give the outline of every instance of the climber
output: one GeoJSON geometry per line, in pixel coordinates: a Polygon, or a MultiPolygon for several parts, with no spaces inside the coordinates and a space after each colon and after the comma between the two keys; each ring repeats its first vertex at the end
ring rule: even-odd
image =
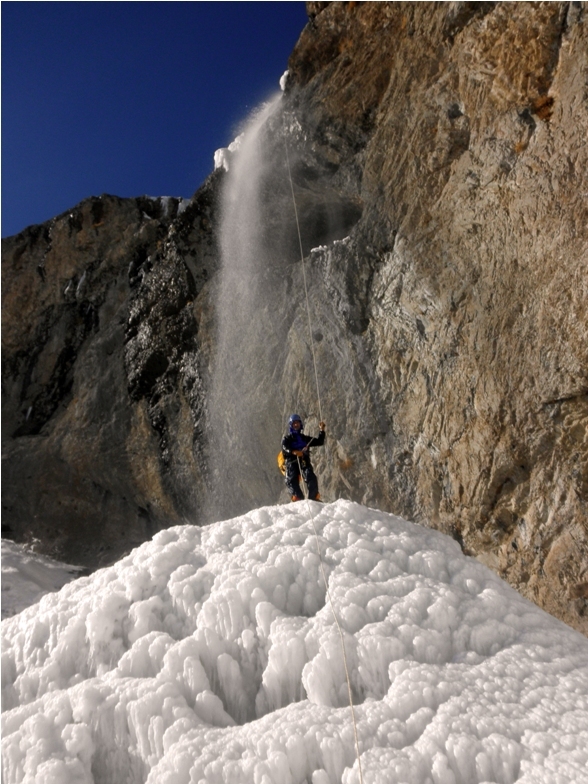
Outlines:
{"type": "Polygon", "coordinates": [[[311,500],[320,500],[318,489],[318,481],[311,464],[310,457],[310,446],[323,446],[325,439],[325,422],[319,422],[319,435],[315,437],[306,436],[303,432],[303,423],[299,414],[292,414],[289,419],[289,433],[282,439],[282,453],[285,463],[285,482],[291,493],[291,501],[303,500],[304,496],[300,487],[300,475],[301,473],[308,489],[308,495],[311,500]]]}

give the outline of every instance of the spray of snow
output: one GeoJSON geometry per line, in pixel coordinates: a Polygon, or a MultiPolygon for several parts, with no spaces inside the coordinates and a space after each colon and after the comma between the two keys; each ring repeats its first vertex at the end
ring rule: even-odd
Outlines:
{"type": "Polygon", "coordinates": [[[330,593],[343,629],[357,719],[364,782],[438,784],[588,782],[588,641],[521,597],[480,563],[463,555],[455,541],[439,533],[347,501],[327,505],[310,502],[265,508],[203,528],[184,526],[163,531],[115,565],[75,581],[2,624],[3,780],[4,784],[118,782],[238,784],[358,784],[358,773],[340,641],[320,573],[317,545],[324,561],[330,593]]]}
{"type": "MultiPolygon", "coordinates": [[[[275,464],[275,447],[265,455],[258,436],[253,436],[256,445],[248,449],[245,434],[261,433],[267,426],[269,409],[260,403],[261,379],[271,379],[275,368],[269,347],[280,342],[277,329],[267,330],[267,313],[275,307],[275,288],[270,281],[278,256],[279,225],[269,227],[267,194],[275,191],[275,163],[268,154],[264,135],[268,121],[277,112],[280,95],[254,112],[244,131],[228,149],[217,151],[214,164],[228,171],[223,187],[220,231],[221,267],[215,301],[217,330],[209,407],[211,483],[210,516],[216,520],[276,498],[276,486],[266,474],[258,470],[258,463],[275,464]]],[[[275,401],[281,397],[276,389],[275,401]]]]}

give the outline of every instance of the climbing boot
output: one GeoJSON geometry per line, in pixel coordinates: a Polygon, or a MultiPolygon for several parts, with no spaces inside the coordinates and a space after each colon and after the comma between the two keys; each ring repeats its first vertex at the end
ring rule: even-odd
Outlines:
{"type": "Polygon", "coordinates": [[[304,500],[295,495],[292,495],[291,500],[293,502],[299,501],[304,500]]]}

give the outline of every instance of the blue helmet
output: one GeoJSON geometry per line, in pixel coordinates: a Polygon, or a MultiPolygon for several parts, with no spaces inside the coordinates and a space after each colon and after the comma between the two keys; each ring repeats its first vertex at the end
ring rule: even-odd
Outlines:
{"type": "Polygon", "coordinates": [[[292,414],[289,419],[288,426],[289,424],[289,429],[290,433],[297,432],[302,432],[303,430],[303,423],[301,417],[297,414],[292,414]],[[300,430],[298,431],[294,431],[292,426],[295,421],[299,421],[300,423],[300,430]]]}

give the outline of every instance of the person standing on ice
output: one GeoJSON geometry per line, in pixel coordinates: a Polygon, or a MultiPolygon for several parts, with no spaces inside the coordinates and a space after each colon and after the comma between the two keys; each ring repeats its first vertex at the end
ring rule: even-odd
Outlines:
{"type": "Polygon", "coordinates": [[[308,495],[311,500],[321,500],[318,490],[318,481],[313,469],[310,458],[310,446],[322,446],[325,441],[325,422],[319,422],[319,435],[315,437],[306,436],[303,432],[303,423],[301,417],[297,414],[292,414],[289,419],[289,432],[282,440],[282,453],[285,463],[285,482],[291,494],[291,501],[303,500],[304,496],[300,486],[300,474],[304,478],[308,491],[308,495]]]}

